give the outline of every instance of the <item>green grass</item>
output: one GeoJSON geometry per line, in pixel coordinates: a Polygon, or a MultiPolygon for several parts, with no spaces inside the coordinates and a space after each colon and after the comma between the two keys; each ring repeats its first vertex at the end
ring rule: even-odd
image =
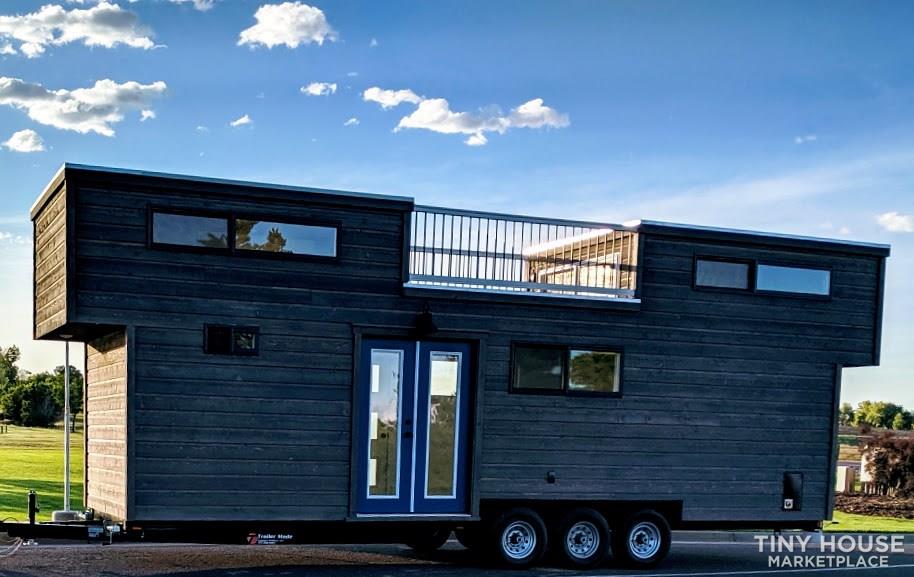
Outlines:
{"type": "Polygon", "coordinates": [[[907,519],[887,517],[870,516],[846,513],[839,511],[834,511],[832,523],[826,522],[825,531],[832,532],[871,532],[880,533],[903,532],[914,532],[914,519],[907,519]]]}
{"type": "MultiPolygon", "coordinates": [[[[50,520],[52,511],[63,509],[63,428],[27,428],[10,425],[8,433],[0,434],[0,520],[9,517],[22,521],[27,521],[27,495],[29,488],[38,492],[40,512],[37,520],[50,520]]],[[[83,448],[83,438],[81,432],[71,434],[71,510],[82,510],[83,448]]]]}

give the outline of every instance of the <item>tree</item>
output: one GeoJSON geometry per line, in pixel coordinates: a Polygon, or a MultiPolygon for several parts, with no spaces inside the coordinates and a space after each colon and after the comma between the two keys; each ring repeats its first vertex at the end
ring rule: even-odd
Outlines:
{"type": "Polygon", "coordinates": [[[853,424],[855,419],[855,411],[850,403],[845,402],[840,406],[839,413],[839,423],[842,425],[848,426],[853,424]]]}
{"type": "MultiPolygon", "coordinates": [[[[82,373],[77,369],[71,365],[70,368],[70,412],[74,414],[82,412],[83,394],[84,381],[82,373]]],[[[64,366],[56,366],[53,376],[52,383],[55,402],[62,411],[64,404],[64,397],[65,383],[64,366]]]]}
{"type": "Polygon", "coordinates": [[[54,401],[52,388],[49,383],[38,380],[28,380],[7,386],[0,400],[0,405],[5,415],[17,425],[33,427],[45,427],[53,425],[59,410],[54,401]]]}
{"type": "Polygon", "coordinates": [[[897,413],[893,419],[891,428],[895,430],[907,430],[911,428],[914,417],[909,411],[902,411],[897,413]]]}
{"type": "Polygon", "coordinates": [[[893,493],[901,497],[907,497],[914,496],[914,439],[900,436],[890,432],[883,432],[872,437],[868,440],[866,450],[870,456],[867,469],[881,493],[893,493]]]}
{"type": "Polygon", "coordinates": [[[882,401],[862,401],[858,405],[855,415],[854,425],[868,424],[874,427],[885,428],[890,428],[897,414],[903,412],[903,407],[895,404],[882,401]]]}
{"type": "Polygon", "coordinates": [[[19,378],[19,370],[16,364],[20,358],[20,351],[17,346],[13,345],[6,349],[0,348],[0,392],[8,385],[17,382],[19,378]]]}

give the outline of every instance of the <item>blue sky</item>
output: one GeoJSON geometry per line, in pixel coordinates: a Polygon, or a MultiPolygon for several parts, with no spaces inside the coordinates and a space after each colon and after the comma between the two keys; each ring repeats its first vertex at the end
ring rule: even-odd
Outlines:
{"type": "Polygon", "coordinates": [[[290,3],[232,0],[45,1],[5,0],[0,7],[0,78],[14,79],[53,100],[50,106],[0,91],[0,276],[0,346],[17,343],[24,349],[23,366],[37,371],[60,363],[61,344],[30,342],[30,205],[63,161],[414,196],[418,203],[615,222],[644,218],[891,243],[882,368],[845,370],[844,399],[883,398],[914,406],[914,331],[914,251],[914,35],[910,35],[914,4],[899,2],[427,2],[290,3]],[[366,89],[405,91],[365,100],[366,89]],[[64,108],[90,102],[89,111],[75,116],[64,108]],[[56,18],[68,22],[66,30],[52,28],[56,18]]]}

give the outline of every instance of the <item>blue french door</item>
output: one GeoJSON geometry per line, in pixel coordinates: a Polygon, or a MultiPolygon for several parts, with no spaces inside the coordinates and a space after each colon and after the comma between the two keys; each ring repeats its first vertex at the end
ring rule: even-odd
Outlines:
{"type": "Polygon", "coordinates": [[[357,514],[450,514],[467,512],[467,497],[469,438],[469,398],[472,387],[471,348],[467,343],[368,339],[362,342],[357,391],[360,417],[356,433],[358,443],[357,484],[357,514]]]}

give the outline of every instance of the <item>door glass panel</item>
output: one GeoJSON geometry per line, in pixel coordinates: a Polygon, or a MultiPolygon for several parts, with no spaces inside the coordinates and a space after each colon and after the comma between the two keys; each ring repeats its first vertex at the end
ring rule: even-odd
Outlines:
{"type": "Polygon", "coordinates": [[[428,445],[426,496],[452,497],[454,493],[456,478],[455,469],[457,449],[456,444],[457,438],[459,377],[461,357],[459,353],[432,352],[431,357],[429,382],[430,396],[429,400],[428,445]]]}
{"type": "Polygon", "coordinates": [[[400,397],[403,383],[403,360],[401,351],[372,349],[371,356],[369,427],[369,449],[367,469],[369,497],[394,497],[398,496],[400,461],[399,449],[401,401],[400,397]]]}

